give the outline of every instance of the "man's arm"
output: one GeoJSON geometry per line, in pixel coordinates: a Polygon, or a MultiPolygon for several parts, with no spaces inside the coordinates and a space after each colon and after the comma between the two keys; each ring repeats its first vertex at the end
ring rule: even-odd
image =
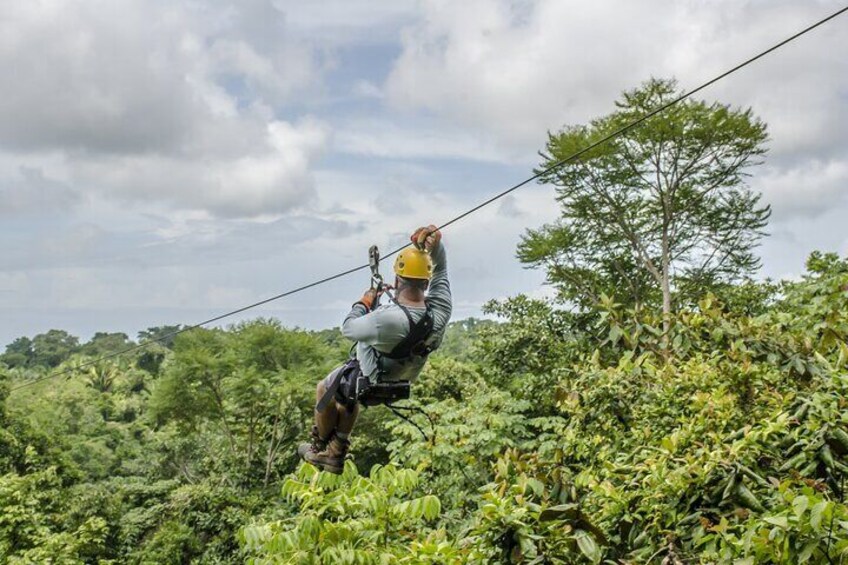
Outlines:
{"type": "Polygon", "coordinates": [[[369,314],[367,307],[363,303],[359,302],[354,305],[342,324],[341,330],[344,337],[354,341],[372,345],[377,342],[379,332],[378,321],[378,317],[369,314]]]}
{"type": "Polygon", "coordinates": [[[446,326],[450,319],[452,311],[452,296],[448,277],[446,256],[443,244],[440,241],[430,250],[434,265],[433,275],[430,282],[428,295],[426,300],[431,309],[434,320],[434,328],[438,330],[442,329],[446,326]]]}

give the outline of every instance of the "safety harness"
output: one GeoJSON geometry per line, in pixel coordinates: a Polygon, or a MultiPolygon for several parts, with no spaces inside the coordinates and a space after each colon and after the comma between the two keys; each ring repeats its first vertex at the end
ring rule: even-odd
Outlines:
{"type": "Polygon", "coordinates": [[[400,308],[407,318],[409,325],[409,331],[402,341],[397,344],[390,352],[376,352],[378,357],[378,385],[381,377],[385,375],[383,360],[387,358],[397,361],[405,362],[415,357],[427,357],[432,350],[427,341],[432,333],[434,322],[430,308],[425,302],[425,313],[416,323],[409,310],[397,300],[383,280],[379,272],[380,253],[376,245],[369,247],[369,265],[371,269],[371,288],[376,291],[373,306],[375,310],[379,305],[379,298],[382,293],[386,294],[394,304],[400,308]]]}
{"type": "Polygon", "coordinates": [[[397,361],[405,362],[415,357],[427,357],[433,349],[426,343],[432,333],[434,321],[428,304],[423,315],[416,323],[407,308],[398,302],[387,289],[386,293],[390,298],[405,314],[409,323],[409,331],[402,341],[397,344],[390,352],[383,353],[378,351],[378,367],[380,374],[384,374],[383,359],[387,358],[397,361]]]}
{"type": "Polygon", "coordinates": [[[416,323],[407,308],[399,303],[384,283],[379,271],[380,254],[376,245],[369,248],[369,265],[372,271],[371,288],[376,290],[373,308],[379,307],[379,294],[384,293],[403,311],[409,323],[409,333],[389,352],[376,351],[378,359],[378,369],[376,382],[372,383],[369,378],[363,375],[358,361],[353,355],[353,347],[351,358],[333,373],[325,393],[316,405],[316,410],[322,412],[333,398],[351,411],[358,403],[364,406],[385,405],[398,416],[414,425],[427,438],[421,428],[397,409],[424,412],[419,409],[412,407],[392,406],[394,402],[410,398],[410,381],[385,381],[381,378],[386,375],[383,359],[390,359],[404,364],[417,357],[426,357],[432,352],[432,348],[427,342],[433,331],[434,321],[428,304],[422,317],[416,323]]]}

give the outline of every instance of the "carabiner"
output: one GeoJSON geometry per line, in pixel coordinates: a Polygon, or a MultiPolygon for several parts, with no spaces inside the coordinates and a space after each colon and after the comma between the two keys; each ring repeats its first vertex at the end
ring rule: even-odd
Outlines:
{"type": "Polygon", "coordinates": [[[372,245],[369,249],[369,265],[371,270],[372,288],[374,288],[375,284],[382,285],[382,277],[379,273],[379,267],[380,255],[378,247],[376,245],[372,245]]]}
{"type": "Polygon", "coordinates": [[[371,270],[371,288],[376,290],[376,294],[372,308],[379,306],[379,296],[383,289],[383,279],[379,272],[380,253],[378,248],[376,245],[372,245],[369,249],[369,266],[371,270]]]}

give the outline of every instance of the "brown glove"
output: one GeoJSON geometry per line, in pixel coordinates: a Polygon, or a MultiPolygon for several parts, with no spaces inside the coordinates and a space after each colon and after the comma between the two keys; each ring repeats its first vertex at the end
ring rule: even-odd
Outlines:
{"type": "Polygon", "coordinates": [[[426,227],[420,227],[411,235],[410,239],[418,248],[422,248],[430,251],[437,246],[441,239],[441,233],[435,225],[432,224],[426,227]]]}
{"type": "Polygon", "coordinates": [[[370,312],[377,297],[383,293],[378,293],[376,289],[372,288],[366,291],[358,302],[366,307],[366,310],[370,312]]]}

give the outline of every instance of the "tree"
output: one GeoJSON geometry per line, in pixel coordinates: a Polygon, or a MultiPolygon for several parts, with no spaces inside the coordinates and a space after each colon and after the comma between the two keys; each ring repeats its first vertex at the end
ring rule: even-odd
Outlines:
{"type": "MultiPolygon", "coordinates": [[[[681,293],[696,296],[713,285],[736,281],[753,272],[760,264],[754,252],[771,212],[744,182],[750,168],[761,162],[767,137],[766,125],[751,112],[716,103],[687,100],[557,169],[541,176],[542,182],[555,185],[562,215],[556,222],[528,231],[518,248],[518,257],[530,266],[547,268],[548,280],[557,286],[562,298],[584,309],[596,303],[603,293],[630,306],[654,305],[660,301],[664,317],[664,331],[668,333],[674,293],[682,300],[681,293]]],[[[624,93],[613,112],[586,125],[570,126],[549,136],[542,166],[543,170],[680,95],[675,80],[652,79],[638,88],[624,93]]]]}
{"type": "MultiPolygon", "coordinates": [[[[182,334],[175,340],[173,357],[154,388],[149,406],[151,414],[161,425],[170,422],[179,427],[180,436],[196,439],[210,456],[210,461],[202,463],[196,474],[218,473],[233,484],[261,484],[266,486],[281,473],[283,468],[292,463],[292,450],[285,448],[301,434],[306,405],[311,410],[311,384],[330,369],[327,362],[329,350],[316,338],[303,332],[284,330],[277,321],[260,320],[235,325],[229,332],[215,329],[196,329],[182,334]]],[[[173,465],[188,477],[191,473],[184,461],[175,461],[173,465]]]]}
{"type": "Polygon", "coordinates": [[[138,333],[138,339],[140,343],[151,341],[155,341],[169,349],[173,349],[174,344],[177,332],[183,331],[186,326],[179,325],[171,325],[151,327],[138,333]]]}
{"type": "Polygon", "coordinates": [[[45,333],[37,335],[33,338],[32,347],[33,353],[32,364],[48,367],[56,367],[68,358],[79,349],[79,342],[78,338],[63,330],[52,329],[45,333]]]}
{"type": "Polygon", "coordinates": [[[85,379],[87,384],[96,390],[102,393],[110,392],[114,384],[120,373],[120,368],[116,363],[104,360],[86,368],[85,379]]]}
{"type": "Polygon", "coordinates": [[[338,478],[319,473],[310,465],[302,465],[295,475],[286,480],[282,490],[284,497],[300,508],[291,519],[252,524],[243,528],[238,535],[249,563],[334,563],[343,564],[412,563],[425,564],[465,562],[460,558],[460,550],[447,539],[444,530],[432,530],[426,526],[438,518],[441,512],[441,503],[437,495],[418,493],[419,477],[415,470],[398,468],[394,466],[373,466],[368,477],[360,476],[352,463],[348,462],[342,475],[338,478]]]}
{"type": "Polygon", "coordinates": [[[184,330],[187,326],[179,325],[174,325],[170,326],[163,326],[151,327],[138,333],[138,339],[140,343],[149,343],[144,349],[138,353],[137,362],[137,366],[155,376],[159,375],[162,364],[169,351],[173,349],[177,332],[184,330]]]}
{"type": "Polygon", "coordinates": [[[27,337],[19,337],[10,344],[6,346],[5,353],[0,358],[0,362],[5,363],[9,368],[20,367],[25,367],[29,365],[33,357],[33,342],[27,337]]]}
{"type": "Polygon", "coordinates": [[[86,355],[93,356],[100,356],[120,351],[130,346],[134,345],[125,333],[96,332],[89,342],[85,344],[80,348],[80,352],[86,355]]]}
{"type": "Polygon", "coordinates": [[[496,331],[498,324],[491,320],[470,318],[449,323],[436,355],[440,357],[448,357],[463,361],[473,361],[476,357],[476,352],[472,347],[476,339],[483,333],[487,331],[496,331]]]}

